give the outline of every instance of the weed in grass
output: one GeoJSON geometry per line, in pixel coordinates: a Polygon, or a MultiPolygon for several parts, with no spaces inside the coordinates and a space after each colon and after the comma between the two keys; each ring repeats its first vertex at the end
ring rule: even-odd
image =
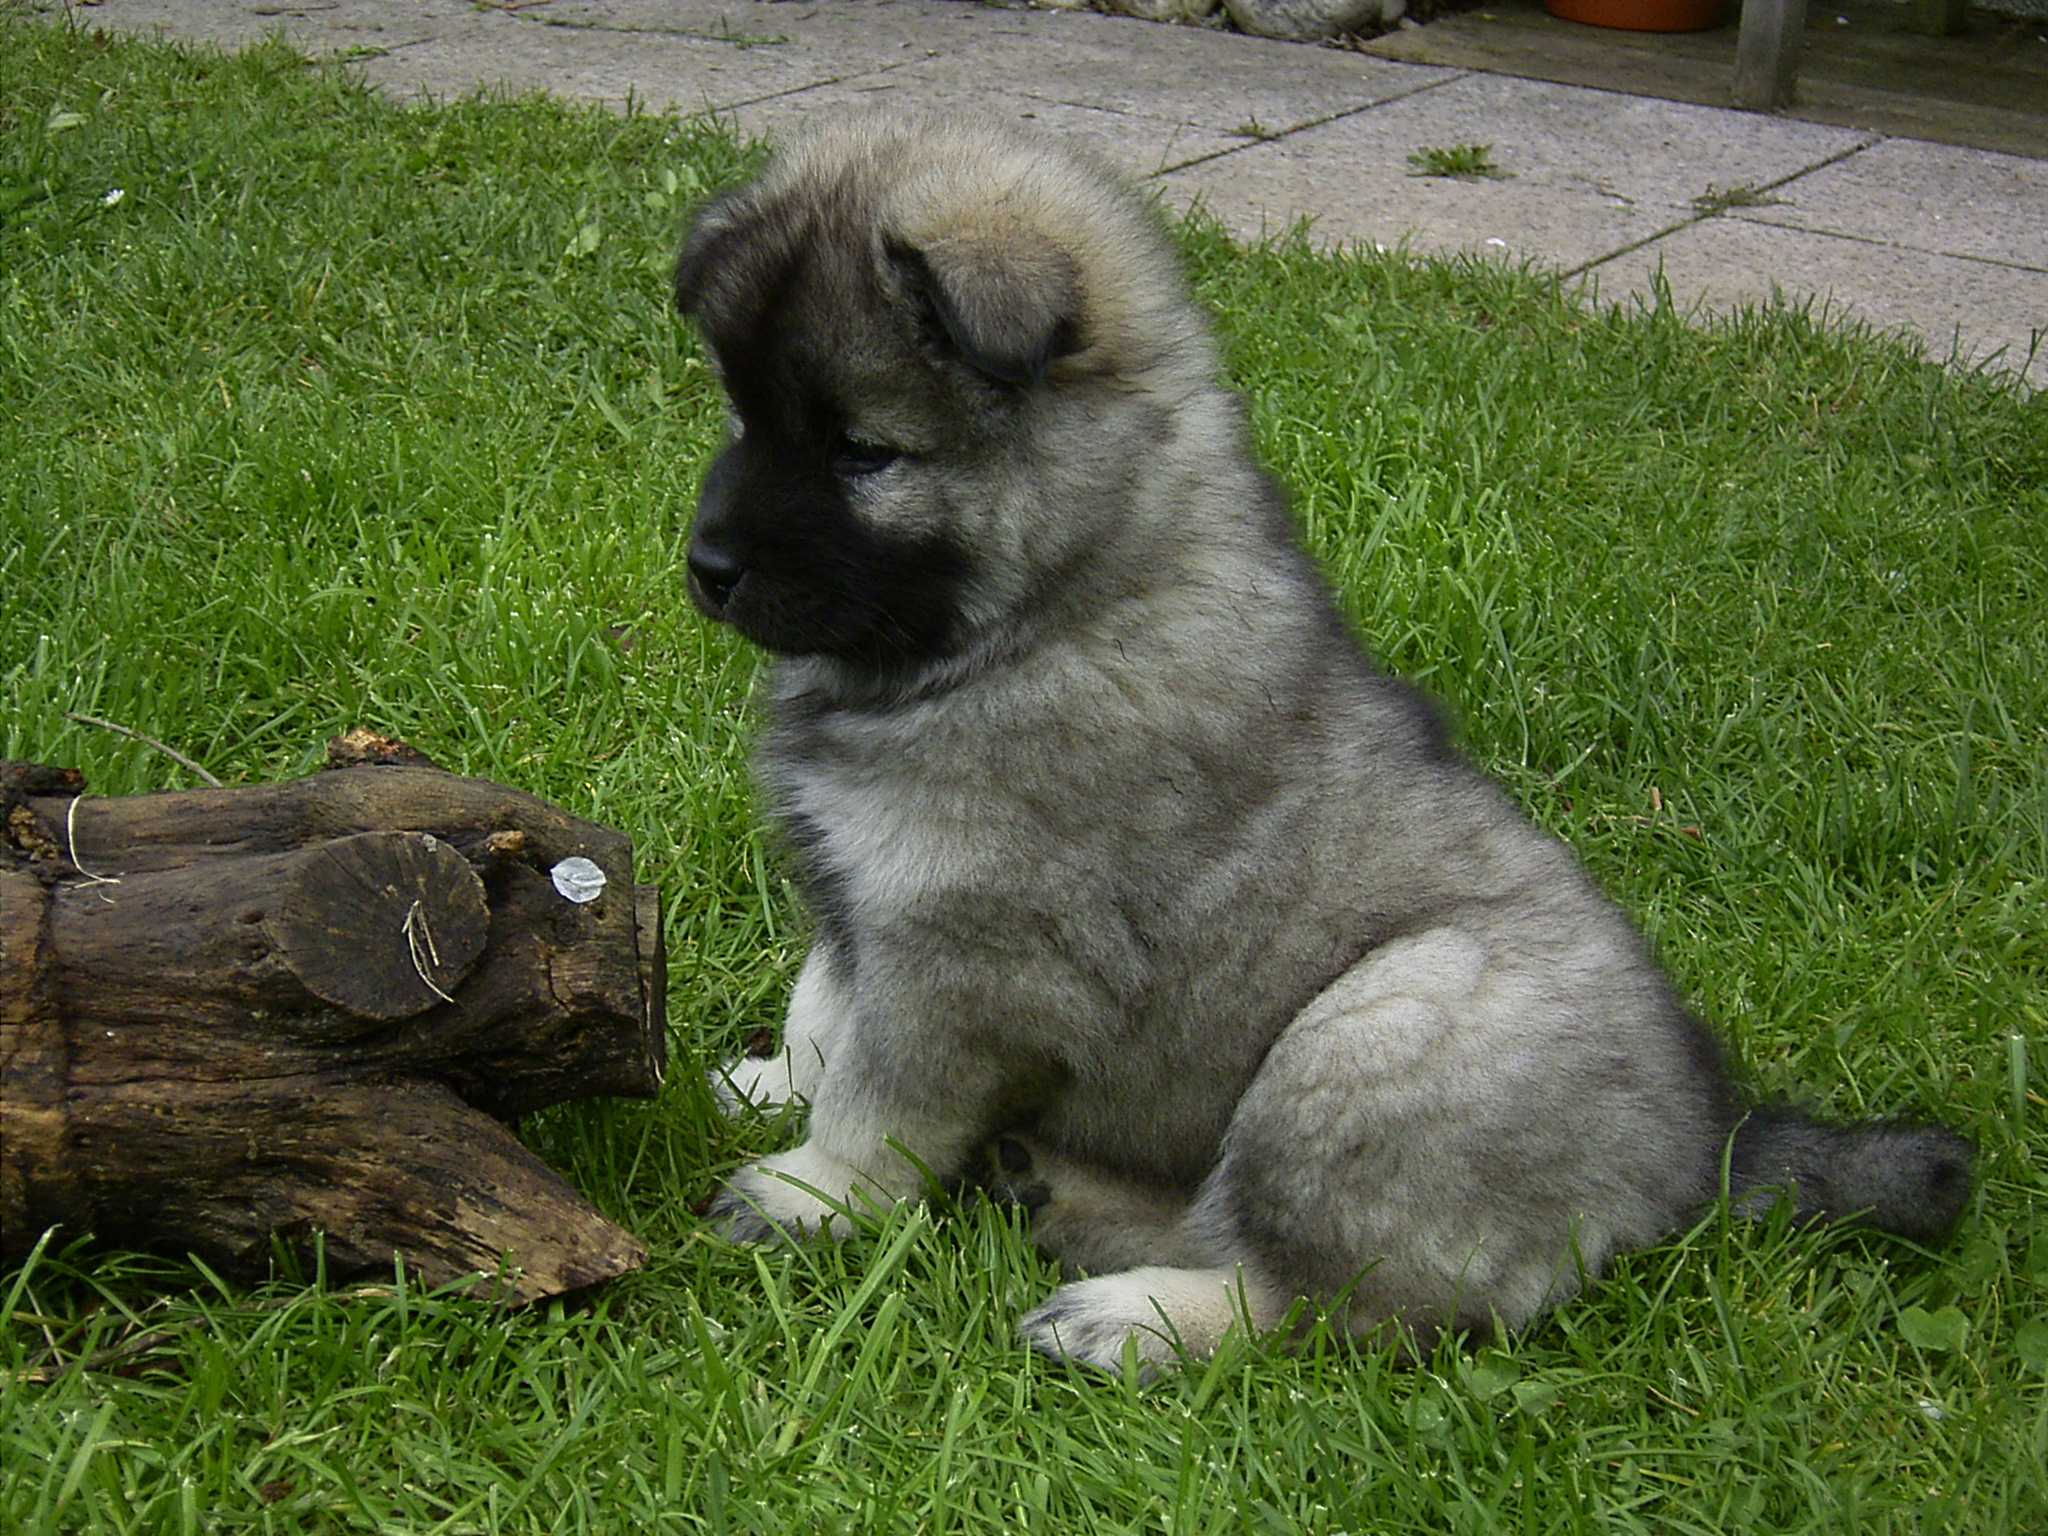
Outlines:
{"type": "Polygon", "coordinates": [[[1969,1126],[1984,1144],[1982,1189],[1961,1234],[1941,1253],[1707,1215],[1511,1345],[1440,1349],[1420,1371],[1337,1341],[1311,1316],[1291,1353],[1242,1341],[1158,1384],[1081,1377],[1018,1350],[1011,1320],[1055,1279],[1006,1214],[982,1208],[891,1211],[844,1245],[754,1253],[720,1245],[688,1213],[721,1172],[792,1134],[783,1122],[719,1117],[701,1074],[775,1016],[804,942],[795,903],[751,808],[744,765],[755,660],[687,613],[678,554],[698,471],[721,428],[712,381],[668,312],[667,271],[688,205],[743,173],[749,153],[703,125],[491,98],[398,109],[285,50],[204,57],[0,19],[0,756],[79,764],[103,794],[194,782],[164,753],[71,716],[118,722],[233,784],[303,771],[328,733],[363,722],[632,833],[643,877],[664,886],[675,1069],[659,1102],[562,1105],[521,1125],[526,1140],[652,1246],[650,1265],[588,1304],[509,1315],[405,1283],[219,1283],[191,1263],[57,1243],[0,1276],[0,1529],[15,1531],[1215,1530],[2012,1532],[2048,1528],[2048,1123],[2038,1082],[2048,1005],[2048,408],[1994,379],[1947,374],[1894,343],[1775,307],[1699,327],[1669,308],[1589,312],[1498,266],[1236,247],[1209,223],[1182,230],[1263,448],[1361,633],[1451,705],[1468,746],[1628,904],[1763,1088],[1837,1113],[1916,1108],[1969,1126]]]}
{"type": "Polygon", "coordinates": [[[1509,174],[1493,161],[1491,155],[1492,145],[1469,143],[1446,146],[1426,146],[1418,148],[1407,157],[1412,176],[1471,180],[1504,179],[1509,174]]]}

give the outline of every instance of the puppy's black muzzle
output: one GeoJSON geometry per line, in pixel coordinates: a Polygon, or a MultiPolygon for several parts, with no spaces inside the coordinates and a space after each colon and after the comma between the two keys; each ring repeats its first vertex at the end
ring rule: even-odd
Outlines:
{"type": "Polygon", "coordinates": [[[746,568],[737,558],[700,537],[693,537],[687,557],[691,596],[709,617],[722,618],[736,589],[746,574],[746,568]]]}
{"type": "Polygon", "coordinates": [[[687,557],[690,597],[708,617],[724,620],[735,592],[747,573],[747,562],[734,551],[727,509],[733,501],[743,471],[737,446],[729,445],[710,463],[700,492],[687,557]]]}

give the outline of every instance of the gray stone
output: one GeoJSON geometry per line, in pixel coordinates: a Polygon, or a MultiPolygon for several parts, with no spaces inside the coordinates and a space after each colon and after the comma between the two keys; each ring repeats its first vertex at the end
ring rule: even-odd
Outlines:
{"type": "Polygon", "coordinates": [[[1301,42],[1319,41],[1375,24],[1391,24],[1405,13],[1406,0],[1223,0],[1231,19],[1239,28],[1252,35],[1301,42]]]}
{"type": "Polygon", "coordinates": [[[1110,14],[1123,15],[1154,22],[1183,23],[1200,21],[1214,15],[1222,0],[1094,0],[1094,8],[1110,14]]]}

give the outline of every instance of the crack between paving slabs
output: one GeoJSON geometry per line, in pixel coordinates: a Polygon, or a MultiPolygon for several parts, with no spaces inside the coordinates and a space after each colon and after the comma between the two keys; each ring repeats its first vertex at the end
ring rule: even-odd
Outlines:
{"type": "MultiPolygon", "coordinates": [[[[1724,208],[1699,211],[1603,255],[1595,257],[1557,273],[1557,280],[1561,283],[1586,275],[1595,268],[1631,254],[1672,235],[1722,216],[1730,210],[1724,208]]],[[[1861,141],[1811,164],[1803,166],[1774,181],[1750,190],[1759,195],[1767,195],[1787,186],[1801,178],[1847,160],[1885,141],[1885,136],[1873,134],[1861,141]]],[[[1828,233],[1802,230],[1806,233],[1828,233]]]]}
{"type": "MultiPolygon", "coordinates": [[[[1460,70],[1439,79],[1422,82],[1413,87],[1360,105],[1339,110],[1261,135],[1247,136],[1244,142],[1195,156],[1175,164],[1162,166],[1142,178],[1148,181],[1286,139],[1323,126],[1372,111],[1454,83],[1471,75],[1473,71],[1460,70]]],[[[1085,104],[1063,103],[1077,106],[1085,104]]]]}

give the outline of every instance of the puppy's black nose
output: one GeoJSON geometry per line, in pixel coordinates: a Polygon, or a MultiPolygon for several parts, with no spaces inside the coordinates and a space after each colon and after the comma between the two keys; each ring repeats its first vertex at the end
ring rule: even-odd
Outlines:
{"type": "Polygon", "coordinates": [[[733,592],[745,574],[745,568],[740,561],[725,551],[698,541],[693,541],[688,554],[688,570],[701,602],[709,609],[721,611],[727,606],[733,592]]]}

